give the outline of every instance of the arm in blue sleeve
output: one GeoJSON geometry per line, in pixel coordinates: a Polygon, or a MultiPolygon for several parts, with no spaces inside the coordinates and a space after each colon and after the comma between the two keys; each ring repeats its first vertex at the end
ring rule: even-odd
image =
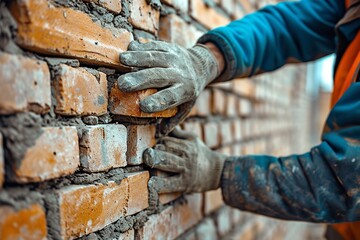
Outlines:
{"type": "Polygon", "coordinates": [[[281,219],[332,223],[350,221],[360,221],[360,103],[359,99],[360,93],[360,83],[353,83],[328,116],[321,144],[313,148],[307,153],[300,155],[294,155],[286,157],[256,156],[233,157],[226,160],[221,182],[223,196],[226,203],[234,207],[244,210],[281,219]]]}
{"type": "Polygon", "coordinates": [[[220,27],[210,31],[197,40],[201,43],[212,42],[222,51],[226,62],[226,66],[224,71],[216,81],[224,81],[232,79],[236,77],[245,77],[260,73],[274,70],[289,62],[304,62],[316,59],[334,52],[336,47],[335,36],[335,26],[345,13],[344,0],[303,0],[301,1],[280,3],[276,5],[266,7],[239,20],[234,21],[224,27],[220,27]]]}

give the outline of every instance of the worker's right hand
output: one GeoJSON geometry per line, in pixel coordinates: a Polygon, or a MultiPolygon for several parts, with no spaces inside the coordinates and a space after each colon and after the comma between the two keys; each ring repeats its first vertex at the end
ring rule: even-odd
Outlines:
{"type": "Polygon", "coordinates": [[[180,46],[160,41],[154,41],[147,43],[141,43],[134,41],[128,46],[128,51],[120,54],[120,60],[122,64],[139,69],[139,71],[125,74],[119,77],[118,82],[119,89],[125,92],[130,92],[152,88],[161,89],[156,93],[147,97],[140,102],[140,107],[142,111],[150,113],[161,111],[178,106],[178,112],[173,118],[167,119],[163,119],[158,128],[158,134],[162,136],[166,135],[176,127],[186,116],[190,111],[200,93],[205,87],[209,83],[219,75],[219,69],[217,61],[211,51],[204,45],[196,45],[189,49],[184,48],[180,46]]]}
{"type": "Polygon", "coordinates": [[[175,129],[170,135],[159,140],[158,144],[153,149],[149,148],[144,151],[143,156],[145,164],[152,168],[176,174],[169,177],[152,176],[149,182],[149,186],[154,187],[159,193],[178,192],[184,192],[188,193],[197,192],[202,192],[217,189],[220,185],[221,176],[226,156],[220,153],[211,150],[197,137],[191,133],[175,129]]]}

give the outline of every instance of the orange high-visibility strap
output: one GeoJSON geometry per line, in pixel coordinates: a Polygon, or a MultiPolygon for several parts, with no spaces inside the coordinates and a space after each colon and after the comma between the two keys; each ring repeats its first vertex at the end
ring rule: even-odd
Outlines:
{"type": "Polygon", "coordinates": [[[339,64],[335,74],[334,88],[332,96],[331,104],[332,108],[349,87],[353,82],[353,77],[360,63],[360,30],[356,36],[350,44],[346,50],[339,64]]]}

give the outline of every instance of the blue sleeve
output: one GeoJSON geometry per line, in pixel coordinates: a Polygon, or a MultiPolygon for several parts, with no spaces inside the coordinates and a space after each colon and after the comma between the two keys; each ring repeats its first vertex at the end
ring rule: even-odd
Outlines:
{"type": "Polygon", "coordinates": [[[359,99],[360,93],[360,83],[353,83],[329,114],[324,131],[321,144],[313,148],[307,153],[300,155],[293,155],[286,157],[277,157],[256,155],[230,158],[226,160],[221,182],[223,196],[226,203],[234,207],[244,210],[282,219],[334,223],[341,222],[360,221],[360,103],[359,99]]]}
{"type": "Polygon", "coordinates": [[[198,42],[202,43],[213,42],[222,51],[226,61],[226,69],[216,81],[224,81],[232,79],[236,77],[245,77],[260,73],[274,70],[289,62],[302,62],[311,61],[334,52],[336,47],[335,32],[335,26],[345,13],[344,0],[303,0],[301,1],[280,3],[276,5],[266,7],[239,20],[234,21],[224,27],[220,27],[210,31],[201,37],[198,42]]]}

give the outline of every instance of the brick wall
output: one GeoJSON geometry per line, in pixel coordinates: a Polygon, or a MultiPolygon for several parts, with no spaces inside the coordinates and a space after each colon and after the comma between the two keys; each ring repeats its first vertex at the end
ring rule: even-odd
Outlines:
{"type": "MultiPolygon", "coordinates": [[[[146,186],[151,174],[166,174],[150,171],[142,165],[142,150],[155,144],[155,119],[161,117],[169,117],[175,114],[175,109],[155,114],[146,114],[140,111],[138,104],[139,100],[157,91],[152,89],[134,93],[121,93],[115,84],[117,77],[130,70],[119,63],[118,54],[126,50],[130,41],[134,39],[144,42],[159,39],[191,47],[203,32],[241,17],[267,3],[253,0],[219,0],[209,1],[197,0],[162,0],[161,9],[156,1],[136,0],[15,0],[0,3],[0,205],[0,239],[176,239],[209,239],[230,237],[234,239],[279,238],[286,235],[293,225],[235,210],[224,205],[220,190],[185,196],[178,194],[158,195],[146,186]]],[[[297,65],[266,75],[211,86],[202,93],[189,117],[182,127],[197,133],[200,138],[212,148],[230,155],[257,153],[280,155],[306,150],[308,133],[306,124],[309,101],[304,91],[305,81],[305,67],[297,65]]]]}

